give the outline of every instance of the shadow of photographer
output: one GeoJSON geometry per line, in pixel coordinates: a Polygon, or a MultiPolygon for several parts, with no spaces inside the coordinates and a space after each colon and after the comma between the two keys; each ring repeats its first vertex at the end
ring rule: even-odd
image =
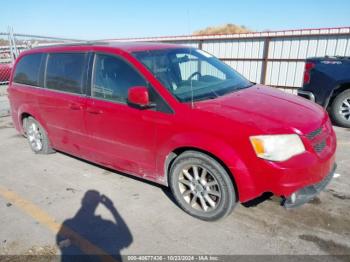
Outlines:
{"type": "Polygon", "coordinates": [[[88,190],[85,194],[82,200],[82,204],[80,208],[73,218],[68,219],[64,221],[56,237],[56,242],[61,251],[61,261],[76,261],[79,255],[83,257],[84,261],[91,261],[110,260],[121,261],[120,250],[127,247],[133,242],[132,235],[127,225],[116,209],[112,201],[107,197],[94,190],[88,190]],[[100,215],[96,215],[95,212],[100,203],[104,205],[112,214],[114,221],[103,219],[100,215]]]}

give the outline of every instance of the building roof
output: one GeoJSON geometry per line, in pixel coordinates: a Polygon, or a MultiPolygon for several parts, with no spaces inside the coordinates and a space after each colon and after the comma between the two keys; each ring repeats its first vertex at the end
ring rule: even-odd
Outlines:
{"type": "Polygon", "coordinates": [[[89,41],[85,42],[76,42],[64,44],[60,44],[40,46],[35,48],[35,49],[39,49],[43,48],[46,50],[55,49],[58,47],[70,47],[89,46],[93,46],[110,47],[123,50],[123,51],[130,52],[142,51],[153,50],[157,50],[175,48],[183,47],[182,45],[176,44],[172,44],[153,42],[126,42],[106,41],[89,41]]]}

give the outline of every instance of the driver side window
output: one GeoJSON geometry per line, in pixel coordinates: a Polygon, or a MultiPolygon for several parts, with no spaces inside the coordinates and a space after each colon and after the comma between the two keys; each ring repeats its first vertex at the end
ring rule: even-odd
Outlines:
{"type": "Polygon", "coordinates": [[[94,64],[93,83],[91,93],[92,97],[99,98],[106,100],[114,101],[119,102],[126,103],[129,88],[135,86],[147,86],[146,82],[134,68],[122,59],[114,56],[102,54],[96,54],[94,64]]]}

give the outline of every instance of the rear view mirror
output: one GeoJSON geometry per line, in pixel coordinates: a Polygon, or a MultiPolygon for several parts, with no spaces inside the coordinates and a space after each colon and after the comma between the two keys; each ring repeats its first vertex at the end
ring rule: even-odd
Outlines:
{"type": "Polygon", "coordinates": [[[128,93],[128,101],[127,101],[129,105],[140,109],[146,109],[155,107],[155,104],[150,103],[148,88],[147,88],[143,86],[137,86],[129,88],[128,93]]]}

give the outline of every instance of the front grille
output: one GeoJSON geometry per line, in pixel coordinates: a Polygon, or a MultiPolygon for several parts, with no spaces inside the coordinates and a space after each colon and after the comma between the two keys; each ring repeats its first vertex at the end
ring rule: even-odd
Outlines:
{"type": "Polygon", "coordinates": [[[316,152],[319,154],[320,153],[324,150],[327,144],[327,141],[325,137],[324,131],[325,131],[323,127],[321,127],[307,134],[306,137],[310,140],[311,144],[316,152]],[[323,137],[318,137],[321,136],[323,137]]]}
{"type": "Polygon", "coordinates": [[[323,129],[322,127],[319,128],[313,131],[306,135],[306,136],[309,140],[313,140],[313,139],[322,133],[323,129]]]}
{"type": "Polygon", "coordinates": [[[324,149],[326,146],[326,139],[322,140],[322,141],[318,143],[313,146],[315,150],[317,153],[321,153],[324,149]]]}

